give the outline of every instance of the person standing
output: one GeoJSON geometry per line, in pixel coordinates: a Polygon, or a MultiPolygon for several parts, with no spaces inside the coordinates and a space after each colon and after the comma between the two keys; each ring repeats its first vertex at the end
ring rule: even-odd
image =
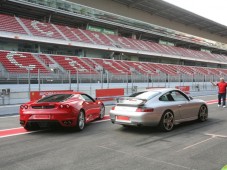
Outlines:
{"type": "Polygon", "coordinates": [[[217,83],[211,82],[213,86],[218,86],[218,107],[222,106],[221,105],[221,98],[223,102],[222,101],[222,105],[225,109],[226,105],[226,91],[227,83],[225,82],[223,77],[221,77],[220,80],[221,81],[217,83]]]}

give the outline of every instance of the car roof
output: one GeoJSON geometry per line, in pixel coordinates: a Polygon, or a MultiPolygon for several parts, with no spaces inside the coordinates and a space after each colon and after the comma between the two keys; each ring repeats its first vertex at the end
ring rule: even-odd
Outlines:
{"type": "Polygon", "coordinates": [[[56,92],[50,95],[63,94],[86,94],[82,92],[56,92]]]}
{"type": "Polygon", "coordinates": [[[161,88],[157,87],[153,87],[155,88],[146,89],[145,91],[149,91],[162,92],[162,93],[167,92],[173,90],[178,90],[180,89],[172,88],[167,88],[159,87],[161,88]]]}

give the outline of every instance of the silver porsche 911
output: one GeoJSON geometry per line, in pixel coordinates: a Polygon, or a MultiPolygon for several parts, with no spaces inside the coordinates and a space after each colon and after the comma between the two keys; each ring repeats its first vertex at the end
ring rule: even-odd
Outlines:
{"type": "Polygon", "coordinates": [[[111,122],[116,124],[120,124],[124,126],[158,126],[164,131],[171,131],[176,124],[187,121],[195,120],[197,119],[202,122],[206,121],[208,117],[208,108],[205,101],[198,99],[194,99],[181,91],[177,89],[169,88],[155,88],[153,89],[139,92],[135,93],[128,97],[119,98],[117,104],[112,108],[110,112],[111,122]]]}

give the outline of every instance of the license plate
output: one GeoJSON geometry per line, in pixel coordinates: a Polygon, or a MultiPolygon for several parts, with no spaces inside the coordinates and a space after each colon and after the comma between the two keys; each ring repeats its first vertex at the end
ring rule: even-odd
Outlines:
{"type": "Polygon", "coordinates": [[[116,120],[125,121],[130,121],[130,118],[126,116],[116,116],[116,120]]]}
{"type": "Polygon", "coordinates": [[[50,115],[33,115],[32,118],[35,119],[50,119],[50,115]]]}

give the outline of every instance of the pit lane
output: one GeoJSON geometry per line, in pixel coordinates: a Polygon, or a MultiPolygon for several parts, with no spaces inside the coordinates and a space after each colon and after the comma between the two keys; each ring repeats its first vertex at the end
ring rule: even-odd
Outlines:
{"type": "MultiPolygon", "coordinates": [[[[49,130],[21,135],[0,138],[0,169],[90,169],[125,169],[123,170],[131,169],[178,170],[186,169],[211,170],[221,169],[227,162],[227,108],[218,108],[216,102],[213,102],[208,105],[209,111],[209,118],[207,122],[201,123],[196,121],[184,123],[177,126],[172,132],[164,133],[159,131],[158,128],[133,128],[124,128],[118,125],[111,124],[110,121],[105,121],[88,124],[83,132],[71,132],[64,130],[49,130]]],[[[18,116],[12,117],[0,117],[0,130],[19,127],[18,116]]],[[[217,96],[206,96],[204,100],[214,100],[217,96]]]]}

